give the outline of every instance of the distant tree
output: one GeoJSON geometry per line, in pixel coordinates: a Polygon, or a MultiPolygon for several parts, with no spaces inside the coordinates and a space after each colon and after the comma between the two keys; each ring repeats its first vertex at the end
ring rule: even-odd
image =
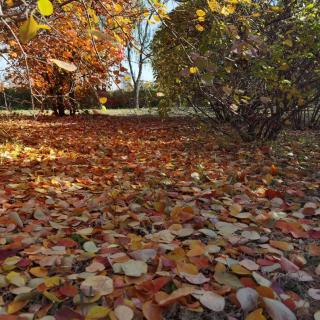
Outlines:
{"type": "Polygon", "coordinates": [[[153,25],[161,20],[161,16],[165,16],[166,9],[165,4],[167,1],[160,3],[156,6],[151,2],[147,0],[138,0],[138,5],[142,14],[136,23],[132,34],[133,36],[127,47],[126,56],[129,66],[129,71],[131,79],[133,83],[133,90],[135,102],[135,108],[140,108],[140,100],[141,78],[146,64],[150,62],[150,58],[152,53],[151,47],[154,30],[151,25],[153,25]]]}

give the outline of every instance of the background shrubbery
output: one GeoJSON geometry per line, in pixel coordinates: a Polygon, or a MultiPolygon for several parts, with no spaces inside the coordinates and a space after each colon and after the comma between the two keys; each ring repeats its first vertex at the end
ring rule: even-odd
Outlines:
{"type": "MultiPolygon", "coordinates": [[[[32,108],[30,97],[30,91],[26,88],[15,87],[5,89],[5,93],[9,110],[27,110],[32,108]]],[[[134,100],[134,93],[130,91],[120,89],[113,91],[103,93],[108,99],[106,106],[107,109],[130,109],[135,107],[134,100]]],[[[79,111],[89,109],[100,108],[97,96],[91,91],[82,91],[80,97],[76,97],[76,103],[79,107],[79,111]]],[[[156,94],[156,90],[152,86],[147,88],[142,88],[140,93],[141,105],[144,108],[157,108],[159,103],[159,99],[156,94]]],[[[47,99],[42,106],[37,103],[37,108],[45,110],[49,110],[51,108],[50,103],[50,99],[47,99]]],[[[6,108],[3,91],[0,95],[0,103],[1,109],[6,108]]]]}

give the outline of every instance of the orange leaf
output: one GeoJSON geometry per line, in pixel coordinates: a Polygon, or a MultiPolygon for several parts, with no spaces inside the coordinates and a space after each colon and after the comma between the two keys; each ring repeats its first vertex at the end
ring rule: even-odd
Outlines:
{"type": "Polygon", "coordinates": [[[174,222],[183,223],[193,219],[194,215],[194,212],[192,207],[177,207],[173,209],[171,213],[171,216],[174,222]]]}
{"type": "Polygon", "coordinates": [[[263,309],[259,308],[261,309],[258,309],[252,312],[246,316],[245,320],[267,320],[265,316],[262,314],[263,310],[263,309]]]}
{"type": "Polygon", "coordinates": [[[7,308],[7,313],[9,314],[13,314],[19,311],[25,307],[28,302],[28,300],[23,300],[21,301],[14,301],[9,304],[7,308]]]}
{"type": "Polygon", "coordinates": [[[198,269],[194,264],[182,262],[177,262],[177,269],[179,273],[185,273],[191,275],[197,275],[199,273],[198,269]]]}
{"type": "Polygon", "coordinates": [[[315,243],[308,245],[308,253],[312,256],[320,256],[320,246],[319,246],[315,243]]]}
{"type": "Polygon", "coordinates": [[[199,243],[195,243],[191,245],[190,249],[192,250],[188,251],[187,256],[190,257],[200,256],[204,254],[206,252],[205,247],[203,244],[199,243]]]}
{"type": "Polygon", "coordinates": [[[187,296],[191,294],[195,291],[195,289],[190,287],[185,287],[178,289],[171,294],[166,298],[159,301],[158,304],[161,306],[165,306],[173,303],[177,300],[183,297],[187,296]]]}
{"type": "Polygon", "coordinates": [[[255,288],[255,289],[261,297],[265,297],[267,298],[274,299],[275,295],[274,297],[274,292],[272,288],[263,286],[259,286],[255,288]]]}
{"type": "Polygon", "coordinates": [[[48,275],[48,270],[42,267],[34,267],[30,269],[29,272],[33,275],[37,277],[44,277],[48,275]]]}
{"type": "Polygon", "coordinates": [[[231,266],[231,268],[232,272],[237,274],[240,275],[251,275],[251,272],[242,266],[238,264],[235,264],[231,266]]]}
{"type": "Polygon", "coordinates": [[[143,304],[142,309],[144,317],[148,320],[162,320],[161,311],[160,307],[154,304],[153,303],[152,301],[148,301],[143,304]]]}
{"type": "Polygon", "coordinates": [[[283,241],[270,240],[270,245],[278,249],[285,251],[290,251],[294,249],[293,245],[290,243],[283,241]]]}

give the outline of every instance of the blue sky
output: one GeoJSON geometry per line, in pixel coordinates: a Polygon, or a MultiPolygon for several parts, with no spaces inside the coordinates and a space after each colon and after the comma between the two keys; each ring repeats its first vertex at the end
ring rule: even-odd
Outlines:
{"type": "MultiPolygon", "coordinates": [[[[143,69],[142,78],[141,80],[146,81],[152,81],[154,80],[152,67],[150,63],[147,63],[144,67],[143,69]]],[[[177,4],[176,3],[174,0],[169,0],[167,4],[167,6],[169,10],[170,11],[175,8],[177,4]]],[[[154,32],[159,26],[159,24],[158,24],[152,27],[154,32]]],[[[124,66],[128,67],[126,62],[124,66]]]]}

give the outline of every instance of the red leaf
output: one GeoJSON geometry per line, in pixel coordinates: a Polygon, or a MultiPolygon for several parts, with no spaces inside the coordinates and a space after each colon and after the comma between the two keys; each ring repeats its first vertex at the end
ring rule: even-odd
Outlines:
{"type": "Polygon", "coordinates": [[[58,320],[83,320],[84,318],[83,316],[66,307],[62,307],[55,315],[55,319],[58,320]]]}
{"type": "Polygon", "coordinates": [[[63,287],[59,288],[60,293],[65,296],[68,297],[73,297],[78,293],[78,289],[75,287],[69,284],[65,284],[63,287]]]}

